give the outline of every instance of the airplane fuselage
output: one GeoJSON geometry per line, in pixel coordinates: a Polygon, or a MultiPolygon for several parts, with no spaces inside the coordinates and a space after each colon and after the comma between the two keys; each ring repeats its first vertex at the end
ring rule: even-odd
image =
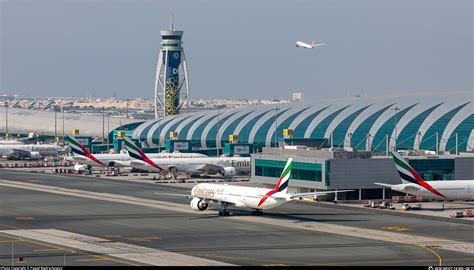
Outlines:
{"type": "MultiPolygon", "coordinates": [[[[91,166],[95,166],[104,167],[104,165],[111,167],[131,167],[131,162],[133,159],[127,154],[94,154],[93,156],[103,164],[101,164],[85,156],[75,155],[71,157],[73,161],[83,164],[91,166]]],[[[156,153],[147,155],[151,158],[169,159],[172,158],[186,158],[190,157],[195,158],[199,158],[206,157],[206,155],[193,153],[156,153]]]]}
{"type": "MultiPolygon", "coordinates": [[[[153,162],[165,170],[177,169],[175,170],[179,172],[193,173],[212,172],[216,171],[211,168],[208,170],[204,169],[206,165],[214,165],[217,167],[227,168],[230,167],[235,168],[237,174],[242,174],[250,172],[250,158],[242,157],[200,157],[198,158],[181,158],[177,159],[161,158],[151,158],[153,162]]],[[[147,170],[151,172],[160,172],[160,170],[142,161],[136,160],[131,161],[131,166],[140,169],[147,170]]]]}
{"type": "Polygon", "coordinates": [[[474,199],[474,193],[472,189],[474,188],[474,180],[447,180],[445,181],[425,181],[430,185],[437,191],[446,197],[443,197],[435,194],[427,189],[419,185],[410,183],[408,184],[404,184],[392,185],[391,188],[393,190],[413,195],[422,196],[426,198],[440,200],[470,200],[474,199]]]}
{"type": "Polygon", "coordinates": [[[15,145],[0,145],[0,155],[7,155],[11,153],[11,151],[18,150],[32,152],[38,152],[41,156],[50,155],[58,155],[58,153],[63,151],[64,149],[62,147],[55,145],[47,145],[25,144],[17,144],[15,145]]]}
{"type": "Polygon", "coordinates": [[[224,184],[216,184],[202,183],[204,184],[199,184],[193,187],[191,191],[191,196],[201,198],[210,201],[219,201],[230,202],[234,206],[240,208],[246,208],[264,210],[271,209],[280,206],[289,201],[289,197],[282,194],[276,193],[266,199],[260,206],[258,205],[262,199],[272,189],[254,187],[236,186],[224,184]]]}

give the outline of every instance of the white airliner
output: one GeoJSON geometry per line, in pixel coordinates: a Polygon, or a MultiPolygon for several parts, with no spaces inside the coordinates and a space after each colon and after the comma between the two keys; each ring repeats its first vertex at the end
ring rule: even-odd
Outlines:
{"type": "Polygon", "coordinates": [[[240,174],[248,174],[250,171],[250,157],[201,157],[197,158],[191,157],[185,157],[177,159],[170,159],[149,157],[128,138],[124,138],[125,144],[129,155],[135,159],[130,162],[132,167],[145,170],[152,172],[159,172],[170,171],[183,172],[191,174],[200,174],[204,173],[209,174],[215,174],[219,173],[224,176],[234,176],[240,174]]]}
{"type": "Polygon", "coordinates": [[[23,159],[39,159],[43,156],[50,156],[48,155],[54,156],[64,151],[63,147],[57,145],[37,144],[10,144],[8,145],[0,145],[0,155],[6,156],[10,158],[23,159]]]}
{"type": "Polygon", "coordinates": [[[277,183],[276,187],[272,189],[221,184],[202,183],[193,187],[191,191],[191,195],[171,194],[164,193],[161,195],[168,195],[185,196],[191,199],[190,206],[193,210],[199,211],[203,211],[207,209],[210,202],[215,203],[220,203],[222,208],[219,212],[219,216],[227,216],[231,214],[226,210],[229,205],[240,208],[248,208],[253,209],[252,215],[262,215],[264,210],[268,210],[282,205],[293,200],[300,200],[305,197],[315,197],[331,193],[347,192],[353,190],[326,191],[305,193],[294,193],[292,194],[287,192],[291,173],[292,163],[292,158],[289,158],[277,183]]]}
{"type": "Polygon", "coordinates": [[[315,41],[313,41],[309,44],[301,41],[297,41],[296,43],[296,47],[299,47],[307,49],[312,49],[326,44],[327,43],[316,44],[315,41]]]}
{"type": "Polygon", "coordinates": [[[382,183],[374,183],[378,185],[389,187],[393,190],[413,195],[422,196],[426,198],[440,200],[470,200],[474,199],[474,193],[472,190],[474,187],[474,180],[457,180],[435,181],[424,181],[418,174],[401,155],[395,152],[392,152],[393,159],[403,184],[393,185],[382,183]]]}
{"type": "MultiPolygon", "coordinates": [[[[71,148],[73,155],[70,160],[74,161],[78,163],[88,165],[89,168],[93,166],[104,167],[131,167],[131,161],[133,158],[128,154],[91,154],[75,137],[71,135],[67,135],[66,139],[71,148]]],[[[206,155],[194,153],[157,153],[155,154],[148,154],[152,157],[157,158],[164,158],[168,159],[170,158],[201,157],[207,157],[206,155]]]]}

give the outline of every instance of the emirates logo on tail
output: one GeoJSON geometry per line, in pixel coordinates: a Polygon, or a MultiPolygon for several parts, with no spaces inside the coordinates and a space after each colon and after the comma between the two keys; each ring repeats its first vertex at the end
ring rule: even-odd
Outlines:
{"type": "Polygon", "coordinates": [[[433,193],[433,194],[446,198],[446,197],[435,189],[428,183],[423,180],[401,155],[395,152],[392,152],[393,159],[400,177],[403,183],[413,183],[421,186],[433,193]]]}
{"type": "Polygon", "coordinates": [[[288,186],[291,173],[292,165],[292,158],[289,158],[285,166],[277,184],[275,188],[267,193],[260,201],[258,205],[258,207],[262,205],[271,195],[275,193],[280,192],[286,193],[288,186]]]}
{"type": "Polygon", "coordinates": [[[154,162],[150,159],[148,157],[141,149],[136,146],[130,138],[124,136],[124,140],[126,148],[130,156],[131,157],[144,162],[159,170],[165,170],[159,166],[154,162]]]}

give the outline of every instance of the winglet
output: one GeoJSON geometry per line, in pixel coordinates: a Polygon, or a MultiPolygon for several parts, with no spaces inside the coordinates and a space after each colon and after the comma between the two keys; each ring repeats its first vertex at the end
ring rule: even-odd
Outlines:
{"type": "Polygon", "coordinates": [[[125,145],[130,157],[140,160],[144,162],[161,171],[165,170],[159,166],[148,157],[140,148],[136,146],[130,138],[126,137],[124,137],[124,139],[125,145]]]}
{"type": "Polygon", "coordinates": [[[72,152],[75,154],[86,157],[102,166],[107,167],[109,167],[99,160],[86,149],[75,137],[67,133],[66,138],[66,139],[71,148],[72,152]]]}

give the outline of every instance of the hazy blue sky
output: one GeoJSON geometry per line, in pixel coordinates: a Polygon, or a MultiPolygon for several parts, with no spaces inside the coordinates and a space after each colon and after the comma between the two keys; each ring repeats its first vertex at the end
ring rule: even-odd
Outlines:
{"type": "Polygon", "coordinates": [[[37,0],[1,0],[1,51],[0,92],[15,93],[32,96],[85,96],[87,92],[103,97],[115,94],[120,98],[152,96],[157,56],[161,39],[158,31],[169,27],[170,12],[174,11],[176,28],[184,31],[183,41],[190,68],[191,97],[208,97],[289,98],[292,91],[299,90],[308,98],[362,94],[375,95],[399,93],[453,91],[473,91],[473,0],[396,0],[234,1],[214,0],[210,1],[84,0],[43,1],[37,0]],[[324,42],[328,44],[316,50],[306,50],[294,47],[296,40],[324,42]]]}

